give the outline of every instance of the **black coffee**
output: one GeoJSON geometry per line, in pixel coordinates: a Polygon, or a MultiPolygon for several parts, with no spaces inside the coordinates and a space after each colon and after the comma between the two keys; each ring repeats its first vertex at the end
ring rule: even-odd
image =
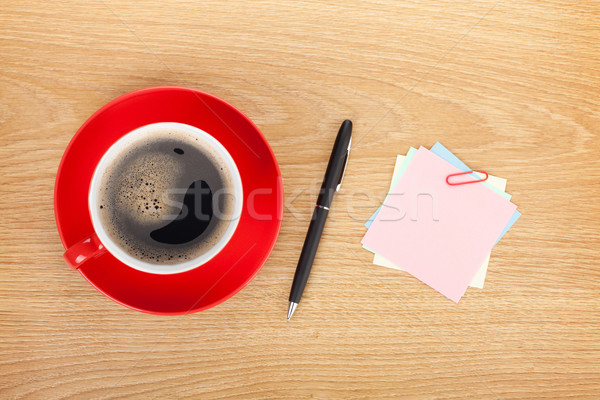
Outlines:
{"type": "Polygon", "coordinates": [[[177,264],[200,256],[216,244],[228,228],[234,207],[232,177],[221,156],[208,150],[206,144],[191,133],[181,130],[156,127],[141,138],[125,145],[100,179],[98,203],[100,219],[110,238],[123,250],[137,259],[154,264],[177,264]]]}

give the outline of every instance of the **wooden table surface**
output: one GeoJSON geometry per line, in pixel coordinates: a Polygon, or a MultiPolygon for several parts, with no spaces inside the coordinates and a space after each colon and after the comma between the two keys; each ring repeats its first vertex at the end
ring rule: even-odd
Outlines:
{"type": "Polygon", "coordinates": [[[0,13],[0,398],[71,398],[330,399],[597,398],[600,391],[600,137],[600,3],[593,1],[361,1],[332,2],[232,1],[39,1],[3,1],[0,13]],[[77,128],[101,105],[131,90],[160,85],[188,86],[213,93],[237,106],[257,124],[271,144],[281,168],[286,196],[282,229],[272,255],[255,279],[235,297],[208,311],[180,317],[153,316],[131,311],[104,297],[65,265],[53,215],[53,185],[60,157],[77,128]],[[412,146],[432,146],[438,139],[470,165],[508,179],[507,190],[524,215],[494,249],[484,290],[470,288],[458,306],[404,272],[371,265],[372,255],[360,247],[364,222],[385,197],[396,155],[412,146]],[[335,201],[302,304],[290,324],[285,321],[288,291],[317,192],[337,128],[344,117],[354,120],[354,145],[343,190],[335,201]]]}

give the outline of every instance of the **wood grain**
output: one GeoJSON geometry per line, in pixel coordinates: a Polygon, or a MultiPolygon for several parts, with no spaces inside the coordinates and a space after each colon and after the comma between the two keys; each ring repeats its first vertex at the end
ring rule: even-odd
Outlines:
{"type": "Polygon", "coordinates": [[[72,398],[333,399],[454,399],[471,398],[516,399],[596,398],[600,392],[600,156],[600,3],[593,1],[347,1],[343,3],[310,1],[144,1],[45,2],[26,0],[1,4],[0,19],[0,397],[42,399],[72,398]],[[132,312],[103,297],[64,264],[53,217],[53,185],[58,164],[69,139],[88,116],[108,101],[131,90],[158,85],[180,85],[202,89],[230,101],[255,121],[269,141],[280,163],[287,200],[280,238],[268,262],[254,280],[235,297],[211,310],[183,317],[161,317],[132,312]],[[431,146],[438,139],[472,166],[508,179],[508,190],[524,215],[493,251],[485,289],[470,289],[458,306],[406,274],[371,265],[371,255],[360,248],[364,221],[383,200],[396,155],[415,145],[431,146]],[[342,191],[335,202],[303,302],[292,322],[285,323],[288,291],[316,193],[338,125],[344,117],[354,120],[355,144],[342,191]]]}

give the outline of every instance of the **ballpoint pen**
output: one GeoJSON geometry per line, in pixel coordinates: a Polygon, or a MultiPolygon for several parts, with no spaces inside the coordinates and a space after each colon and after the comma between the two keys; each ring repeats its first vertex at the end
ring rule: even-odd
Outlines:
{"type": "Polygon", "coordinates": [[[339,191],[345,172],[348,160],[351,142],[352,122],[346,119],[342,124],[337,135],[324,177],[321,188],[299,259],[295,273],[289,297],[288,320],[292,317],[299,303],[310,273],[333,197],[335,192],[339,191]]]}

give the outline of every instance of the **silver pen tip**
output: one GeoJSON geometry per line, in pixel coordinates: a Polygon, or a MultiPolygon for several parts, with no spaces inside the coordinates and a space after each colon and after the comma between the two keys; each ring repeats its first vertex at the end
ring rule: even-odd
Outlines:
{"type": "Polygon", "coordinates": [[[298,305],[298,303],[292,302],[289,303],[287,319],[289,321],[294,313],[298,305]]]}

